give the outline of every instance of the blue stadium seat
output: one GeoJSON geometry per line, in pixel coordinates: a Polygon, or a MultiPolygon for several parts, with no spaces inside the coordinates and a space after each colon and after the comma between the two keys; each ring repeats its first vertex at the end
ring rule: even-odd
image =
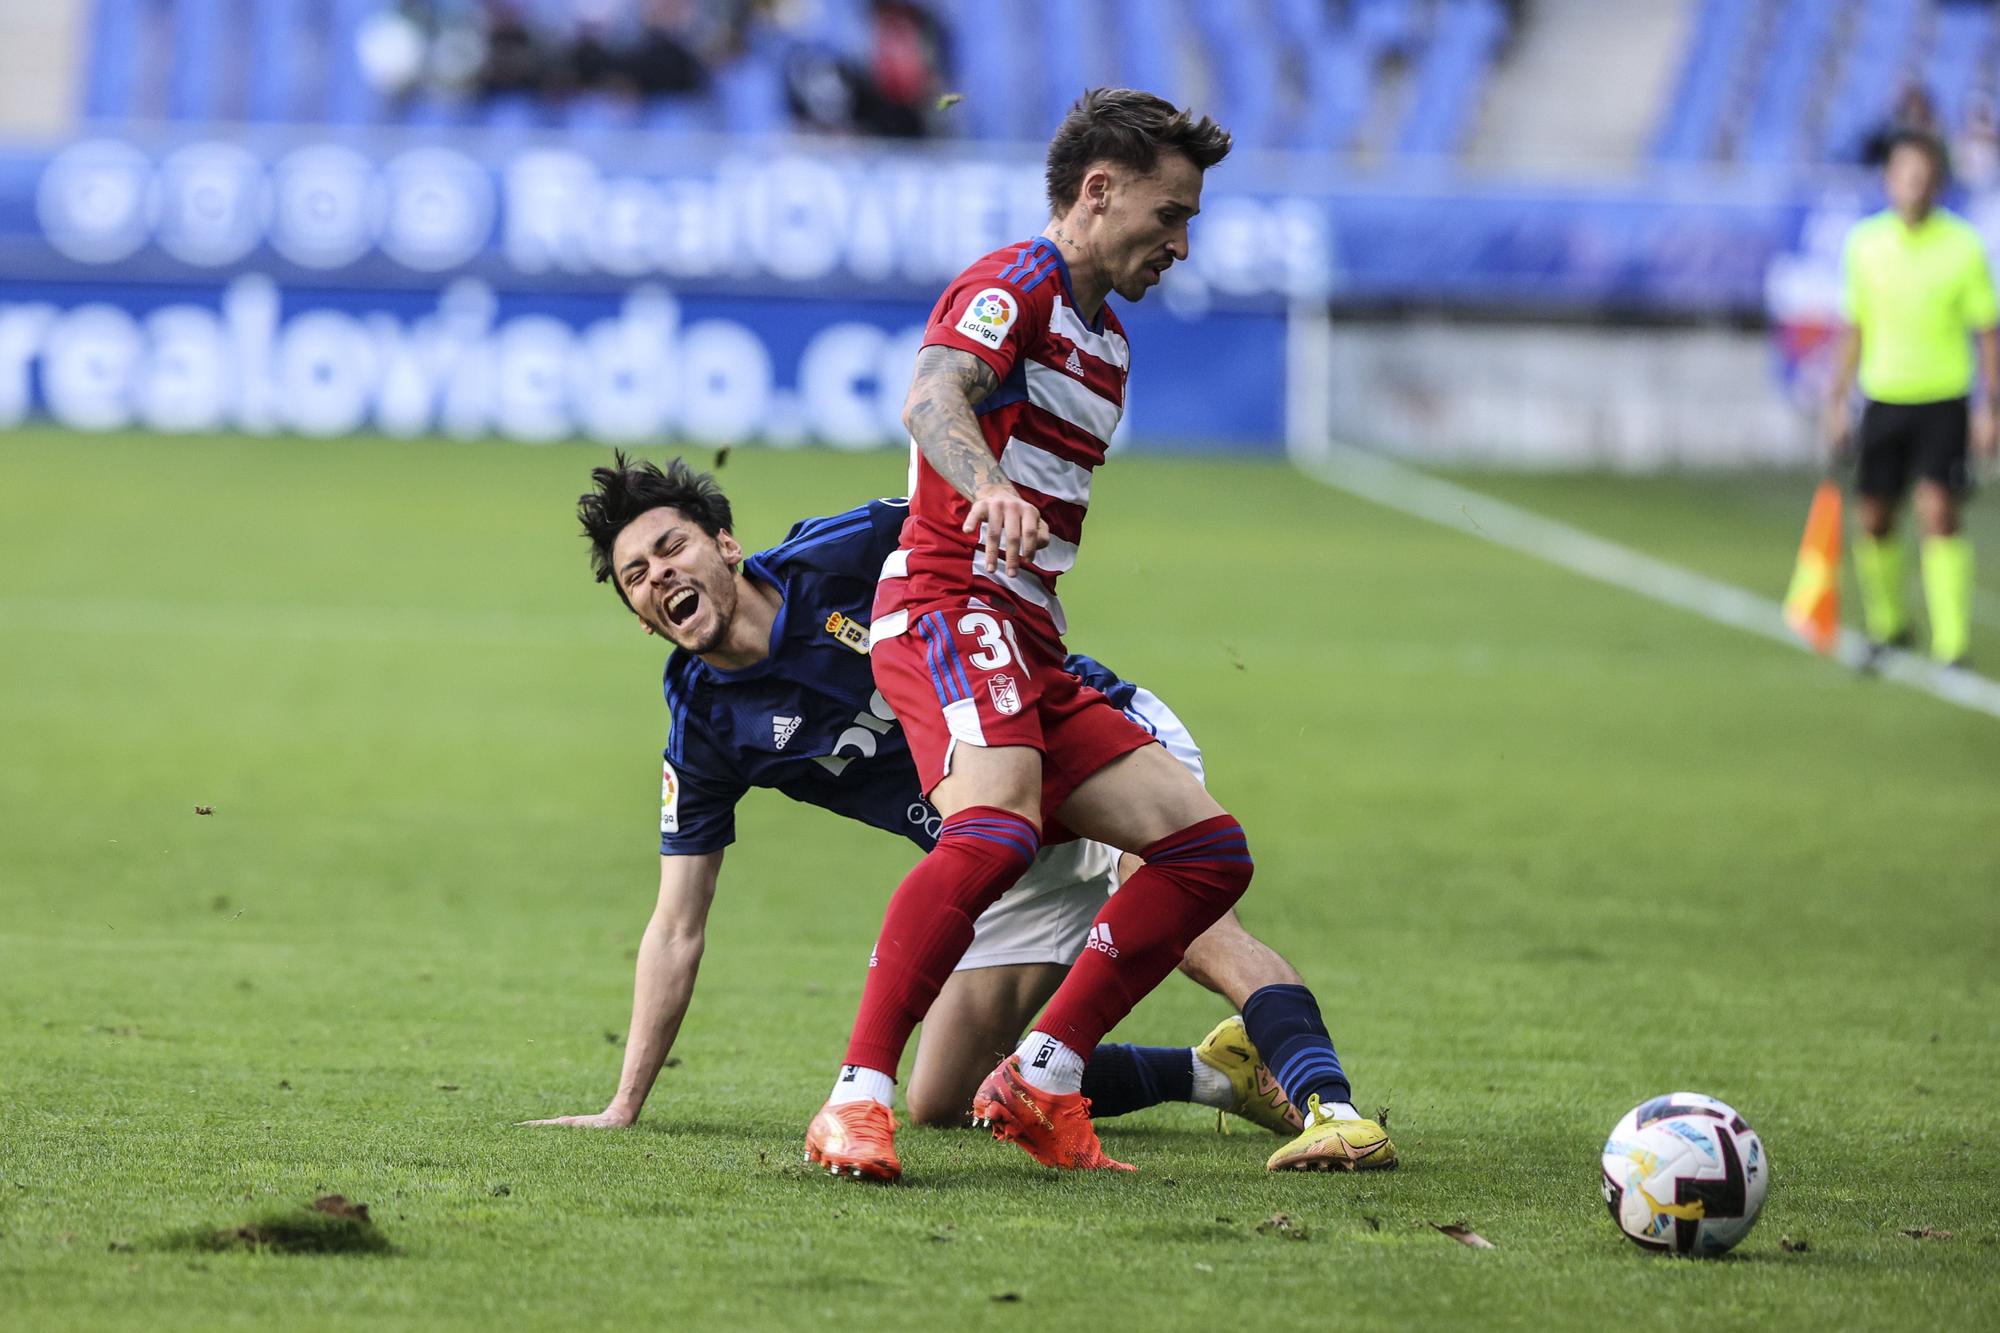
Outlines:
{"type": "Polygon", "coordinates": [[[1507,21],[1496,0],[1445,0],[1437,12],[1434,38],[1426,48],[1417,71],[1413,96],[1397,142],[1399,152],[1422,156],[1441,156],[1455,152],[1461,145],[1486,84],[1491,62],[1507,31],[1507,21]]]}
{"type": "Polygon", "coordinates": [[[1350,31],[1353,39],[1361,48],[1364,59],[1371,65],[1389,57],[1407,58],[1414,54],[1422,40],[1422,27],[1414,0],[1350,0],[1350,31]]]}
{"type": "Polygon", "coordinates": [[[1246,149],[1275,146],[1278,126],[1278,51],[1265,24],[1261,7],[1195,4],[1193,12],[1202,52],[1208,64],[1215,105],[1209,109],[1246,149]]]}
{"type": "Polygon", "coordinates": [[[1069,108],[1086,89],[1087,77],[1081,44],[1076,37],[1071,0],[1030,0],[1018,6],[1016,12],[1028,16],[1028,24],[1036,36],[1029,103],[1034,107],[1034,118],[1026,128],[1026,138],[1047,140],[1069,108]]]}
{"type": "Polygon", "coordinates": [[[241,67],[229,39],[233,35],[225,21],[223,0],[177,0],[167,9],[172,23],[168,62],[167,115],[175,120],[212,121],[221,118],[225,73],[241,67]]]}
{"type": "Polygon", "coordinates": [[[1737,154],[1740,160],[1769,165],[1802,162],[1812,157],[1805,138],[1805,112],[1812,103],[1812,91],[1826,61],[1838,11],[1823,0],[1786,0],[1773,28],[1774,52],[1754,98],[1737,154]]]}
{"type": "Polygon", "coordinates": [[[385,5],[385,0],[330,0],[323,65],[325,77],[323,116],[328,123],[339,125],[370,124],[382,119],[381,98],[361,73],[357,38],[364,23],[385,5]]]}
{"type": "Polygon", "coordinates": [[[965,97],[953,113],[975,138],[991,141],[1020,141],[1033,137],[1030,128],[1039,118],[1039,101],[1024,91],[1023,82],[1031,73],[1028,54],[1031,45],[1024,11],[985,0],[952,0],[940,10],[952,34],[950,88],[965,97]]]}
{"type": "Polygon", "coordinates": [[[251,0],[248,30],[249,47],[246,73],[245,116],[252,121],[289,121],[297,118],[300,109],[299,82],[301,74],[300,45],[306,18],[304,0],[251,0]]]}
{"type": "Polygon", "coordinates": [[[1112,31],[1115,77],[1121,85],[1147,89],[1178,105],[1185,105],[1189,99],[1176,49],[1178,24],[1163,20],[1160,6],[1153,0],[1113,0],[1112,31]]]}
{"type": "Polygon", "coordinates": [[[817,9],[811,12],[812,20],[800,36],[816,44],[832,49],[847,59],[866,62],[871,48],[871,18],[867,0],[817,0],[817,9]]]}
{"type": "Polygon", "coordinates": [[[139,56],[147,20],[145,0],[97,0],[89,21],[84,83],[83,112],[87,118],[97,120],[123,119],[139,114],[138,97],[139,56]]]}
{"type": "Polygon", "coordinates": [[[559,119],[562,127],[571,134],[586,137],[600,133],[621,131],[637,128],[639,107],[629,100],[596,93],[581,93],[571,98],[561,107],[559,119]]]}
{"type": "Polygon", "coordinates": [[[469,106],[458,98],[436,93],[421,93],[411,99],[400,108],[397,117],[398,122],[407,127],[430,129],[456,128],[467,124],[472,116],[469,106]]]}
{"type": "Polygon", "coordinates": [[[790,124],[783,83],[783,42],[767,31],[753,35],[744,53],[716,70],[713,83],[720,127],[726,133],[757,135],[783,132],[790,124]]]}
{"type": "Polygon", "coordinates": [[[1847,58],[1823,116],[1817,142],[1820,157],[1835,160],[1858,159],[1866,136],[1887,115],[1913,63],[1920,10],[1908,0],[1864,0],[1849,31],[1847,58]]]}
{"type": "Polygon", "coordinates": [[[1276,131],[1278,146],[1299,151],[1335,151],[1345,148],[1367,105],[1368,71],[1362,66],[1355,48],[1322,0],[1273,0],[1272,17],[1275,38],[1283,50],[1292,53],[1300,83],[1296,102],[1288,109],[1276,131]]]}
{"type": "Polygon", "coordinates": [[[1288,147],[1308,151],[1343,152],[1350,148],[1367,114],[1373,90],[1371,76],[1362,50],[1339,29],[1323,34],[1317,47],[1308,49],[1305,84],[1298,114],[1285,141],[1288,147]]]}
{"type": "Polygon", "coordinates": [[[1653,156],[1660,161],[1699,161],[1716,155],[1737,66],[1747,49],[1755,13],[1753,0],[1705,0],[1676,88],[1654,142],[1653,156]]]}
{"type": "Polygon", "coordinates": [[[654,132],[673,135],[701,133],[713,130],[715,123],[712,106],[707,99],[699,95],[652,98],[646,103],[641,113],[641,127],[654,132]]]}
{"type": "Polygon", "coordinates": [[[496,131],[529,131],[544,127],[545,120],[539,100],[530,94],[504,94],[487,99],[478,105],[475,115],[476,122],[485,128],[496,131]]]}
{"type": "Polygon", "coordinates": [[[1963,126],[1971,95],[1983,71],[1992,64],[1994,31],[1992,6],[1949,2],[1938,7],[1932,44],[1924,70],[1924,80],[1933,95],[1941,124],[1949,131],[1963,126]]]}

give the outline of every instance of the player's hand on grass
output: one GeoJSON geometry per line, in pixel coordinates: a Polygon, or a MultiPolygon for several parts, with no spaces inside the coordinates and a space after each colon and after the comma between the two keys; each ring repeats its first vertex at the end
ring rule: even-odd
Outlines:
{"type": "Polygon", "coordinates": [[[565,1116],[519,1122],[522,1127],[549,1126],[601,1129],[625,1128],[635,1123],[638,1117],[636,1110],[628,1111],[615,1105],[598,1114],[565,1116]]]}
{"type": "Polygon", "coordinates": [[[984,570],[991,574],[1003,559],[1007,574],[1013,575],[1049,542],[1049,530],[1038,509],[1005,483],[980,488],[973,500],[962,530],[969,533],[983,531],[984,570]]]}

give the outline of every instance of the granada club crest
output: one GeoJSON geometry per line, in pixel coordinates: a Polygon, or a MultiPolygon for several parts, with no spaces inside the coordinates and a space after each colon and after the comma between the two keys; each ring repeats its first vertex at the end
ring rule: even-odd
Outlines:
{"type": "Polygon", "coordinates": [[[1015,682],[1011,676],[1004,674],[996,674],[988,679],[989,690],[995,708],[1001,715],[1012,716],[1020,711],[1021,701],[1015,682]]]}

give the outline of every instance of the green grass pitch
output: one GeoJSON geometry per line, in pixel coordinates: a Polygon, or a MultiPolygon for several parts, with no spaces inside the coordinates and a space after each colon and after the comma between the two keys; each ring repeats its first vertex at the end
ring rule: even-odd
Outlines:
{"type": "MultiPolygon", "coordinates": [[[[1069,582],[1073,639],[1175,704],[1209,750],[1212,786],[1249,827],[1260,866],[1244,915],[1316,984],[1364,1106],[1388,1105],[1406,1169],[1379,1177],[1266,1176],[1269,1137],[1173,1106],[1105,1126],[1136,1177],[1061,1178],[972,1133],[906,1132],[901,1187],[833,1183],[800,1164],[799,1141],[839,1052],[882,901],[910,856],[900,843],[763,793],[745,805],[684,1040],[639,1128],[612,1134],[515,1128],[522,1118],[598,1110],[614,1089],[634,947],[654,894],[659,650],[589,578],[569,507],[602,450],[429,443],[105,439],[23,431],[0,441],[0,1317],[7,1328],[941,1326],[1026,1318],[1039,1327],[1976,1326],[2000,1313],[2000,724],[1344,497],[1277,465],[1122,459],[1101,476],[1088,558],[1069,582]],[[1685,1087],[1736,1103],[1767,1140],[1775,1181],[1760,1227],[1729,1261],[1649,1259],[1616,1235],[1597,1197],[1597,1150],[1614,1119],[1644,1096],[1685,1087]],[[188,1238],[287,1214],[331,1191],[367,1203],[390,1252],[289,1255],[189,1249],[188,1238]],[[1496,1247],[1475,1252],[1431,1229],[1464,1218],[1496,1247]]],[[[1778,594],[1806,501],[1801,482],[1495,481],[1500,494],[1778,594]]],[[[790,519],[902,489],[901,457],[739,450],[725,467],[747,546],[775,541],[790,519]]],[[[1133,1041],[1193,1042],[1221,1015],[1219,1001],[1173,978],[1120,1028],[1133,1041]]]]}

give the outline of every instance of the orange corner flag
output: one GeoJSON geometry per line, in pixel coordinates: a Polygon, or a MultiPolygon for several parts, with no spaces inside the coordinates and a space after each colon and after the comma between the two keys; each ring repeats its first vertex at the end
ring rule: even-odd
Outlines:
{"type": "Polygon", "coordinates": [[[1821,482],[1814,495],[1799,550],[1796,567],[1784,605],[1786,624],[1819,654],[1831,654],[1837,642],[1839,627],[1839,568],[1842,538],[1842,495],[1839,485],[1831,479],[1821,482]]]}

